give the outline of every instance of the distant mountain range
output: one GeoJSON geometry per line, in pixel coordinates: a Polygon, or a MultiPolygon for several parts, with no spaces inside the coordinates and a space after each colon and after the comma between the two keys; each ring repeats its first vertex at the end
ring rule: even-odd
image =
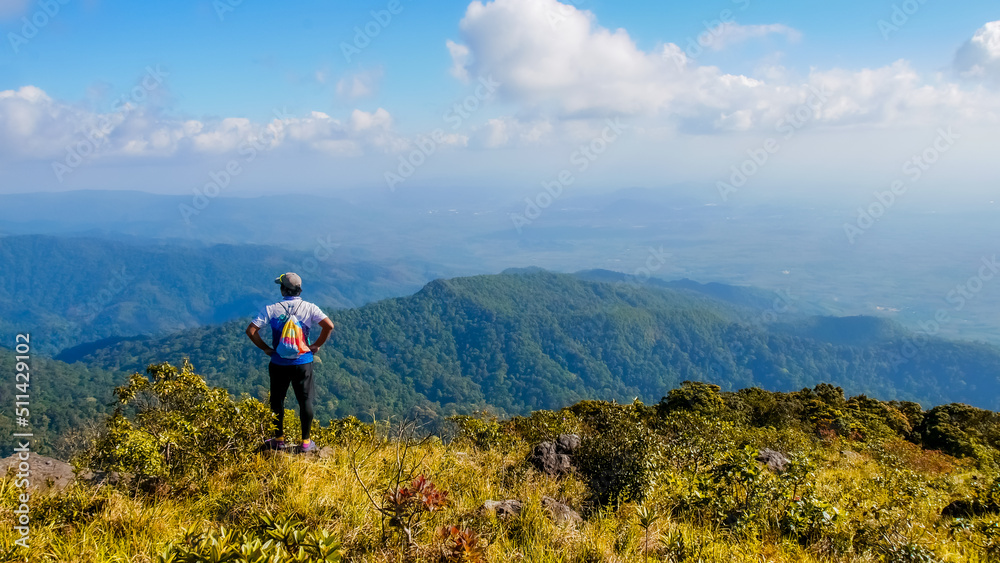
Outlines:
{"type": "Polygon", "coordinates": [[[37,350],[51,354],[67,348],[104,339],[142,335],[161,335],[192,327],[218,323],[252,314],[263,304],[281,295],[273,281],[278,274],[294,269],[303,275],[305,289],[312,298],[332,308],[352,307],[387,297],[412,293],[428,281],[449,273],[418,261],[399,260],[393,263],[376,263],[344,258],[335,243],[307,252],[260,245],[179,245],[147,240],[120,241],[101,238],[23,235],[0,237],[0,342],[11,342],[13,333],[29,331],[38,333],[37,350]]]}
{"type": "Polygon", "coordinates": [[[489,274],[529,264],[564,273],[596,268],[639,275],[654,252],[658,260],[650,275],[661,280],[690,280],[782,290],[793,308],[807,314],[881,316],[915,329],[946,308],[951,320],[940,324],[940,336],[1000,343],[1000,288],[990,280],[959,310],[946,301],[947,294],[975,277],[984,259],[996,255],[995,241],[1000,235],[1000,206],[983,206],[958,212],[945,206],[889,214],[852,243],[845,238],[844,225],[854,223],[858,201],[806,201],[809,190],[802,190],[802,201],[785,199],[762,200],[747,193],[722,204],[713,186],[672,185],[611,190],[570,189],[527,225],[517,230],[510,217],[525,210],[525,198],[535,197],[538,187],[512,186],[501,191],[463,187],[409,187],[395,191],[347,190],[320,195],[295,195],[293,186],[263,197],[241,197],[236,191],[198,204],[198,214],[185,218],[179,207],[195,205],[191,195],[167,195],[130,191],[74,191],[59,193],[0,194],[0,235],[44,235],[84,237],[130,244],[185,247],[193,251],[215,244],[272,246],[312,254],[330,243],[338,244],[336,262],[373,264],[416,271],[417,283],[401,291],[380,296],[405,295],[433,278],[489,274]]]}
{"type": "MultiPolygon", "coordinates": [[[[714,382],[729,390],[755,386],[773,390],[794,390],[824,382],[842,386],[849,394],[866,393],[884,399],[908,399],[930,404],[961,402],[992,409],[1000,408],[1000,349],[986,345],[930,339],[904,354],[910,333],[888,320],[866,317],[823,318],[782,315],[772,322],[762,322],[774,301],[760,290],[680,282],[680,287],[656,287],[613,272],[591,271],[573,275],[531,270],[430,282],[414,295],[341,310],[328,309],[337,329],[320,356],[317,410],[320,417],[412,415],[430,417],[482,409],[511,414],[564,406],[585,399],[656,401],[684,379],[714,382]]],[[[109,343],[62,357],[96,369],[119,373],[142,370],[148,363],[189,359],[214,384],[263,398],[267,392],[266,358],[243,335],[246,317],[225,324],[192,328],[165,337],[109,343]]]]}

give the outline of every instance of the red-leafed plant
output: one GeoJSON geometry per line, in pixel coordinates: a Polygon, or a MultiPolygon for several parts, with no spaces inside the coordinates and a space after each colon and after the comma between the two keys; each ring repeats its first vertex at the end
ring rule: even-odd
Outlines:
{"type": "Polygon", "coordinates": [[[444,563],[486,563],[486,543],[474,531],[467,529],[461,529],[455,526],[438,527],[437,534],[440,544],[440,561],[444,563]]]}
{"type": "Polygon", "coordinates": [[[421,474],[408,485],[397,486],[386,491],[384,498],[384,504],[380,507],[380,511],[389,518],[389,525],[399,530],[404,535],[407,545],[411,547],[415,545],[413,539],[413,531],[418,527],[423,516],[442,509],[448,504],[447,492],[438,489],[425,475],[421,474]]]}
{"type": "Polygon", "coordinates": [[[418,460],[413,453],[425,449],[426,439],[420,440],[415,438],[416,426],[411,422],[404,422],[386,439],[375,443],[364,453],[365,446],[363,442],[353,449],[352,469],[372,505],[382,516],[383,538],[387,538],[385,525],[399,534],[404,552],[411,560],[419,550],[414,537],[425,517],[444,508],[448,503],[448,492],[439,489],[420,471],[427,451],[418,460]],[[365,462],[385,446],[394,447],[396,463],[384,493],[379,501],[371,492],[376,486],[369,486],[362,477],[360,469],[365,462]]]}

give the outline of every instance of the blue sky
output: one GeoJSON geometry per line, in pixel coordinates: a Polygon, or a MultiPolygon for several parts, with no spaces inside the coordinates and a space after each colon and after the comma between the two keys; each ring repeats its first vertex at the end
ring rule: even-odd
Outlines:
{"type": "MultiPolygon", "coordinates": [[[[972,139],[997,118],[1000,37],[1000,9],[995,2],[797,1],[636,2],[524,0],[413,2],[401,0],[387,25],[373,23],[372,11],[387,13],[390,2],[219,2],[126,3],[101,0],[51,0],[47,17],[44,1],[0,0],[0,93],[0,166],[1,190],[145,187],[155,191],[187,193],[198,177],[279,116],[282,132],[265,149],[272,156],[249,192],[266,188],[266,179],[295,169],[295,182],[307,191],[334,189],[325,178],[337,173],[336,187],[386,187],[385,173],[414,150],[418,137],[443,128],[442,149],[411,183],[470,183],[487,176],[495,184],[521,184],[560,168],[573,146],[592,140],[608,118],[623,117],[632,135],[589,181],[649,185],[689,182],[715,184],[744,152],[773,134],[783,114],[804,104],[811,88],[830,87],[832,100],[807,121],[796,141],[816,144],[766,180],[779,186],[800,183],[811,162],[822,163],[833,150],[852,162],[859,176],[844,175],[844,184],[885,168],[915,148],[907,143],[918,129],[931,141],[935,127],[959,123],[972,139]],[[112,117],[105,146],[67,174],[54,174],[51,167],[103,117],[112,117]],[[441,116],[449,107],[475,93],[476,79],[489,75],[503,84],[454,130],[441,116]],[[167,78],[123,116],[113,104],[147,75],[147,68],[159,68],[167,78]],[[379,33],[347,61],[341,49],[367,24],[379,33]],[[653,155],[688,150],[669,171],[648,162],[653,155]],[[723,37],[694,56],[680,53],[699,37],[723,37]],[[908,11],[904,23],[886,34],[879,21],[891,21],[895,9],[908,11]],[[33,37],[20,40],[30,19],[48,20],[33,37]],[[857,146],[877,142],[878,154],[857,146]]],[[[959,162],[967,175],[985,171],[985,150],[968,148],[959,162]]]]}

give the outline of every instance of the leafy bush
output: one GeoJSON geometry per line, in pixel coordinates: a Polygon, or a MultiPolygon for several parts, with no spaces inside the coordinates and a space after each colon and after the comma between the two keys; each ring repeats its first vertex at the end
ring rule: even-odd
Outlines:
{"type": "Polygon", "coordinates": [[[574,434],[579,433],[581,424],[579,418],[569,409],[565,408],[558,411],[539,410],[533,412],[527,417],[516,416],[503,424],[508,429],[514,434],[531,445],[542,441],[551,441],[563,434],[574,434]]]}
{"type": "Polygon", "coordinates": [[[724,408],[725,404],[720,394],[721,388],[717,385],[692,381],[684,381],[679,388],[669,391],[667,396],[660,400],[658,407],[661,417],[672,411],[683,410],[697,412],[705,414],[712,414],[724,408]]]}
{"type": "Polygon", "coordinates": [[[816,497],[813,491],[808,494],[794,497],[788,505],[780,520],[780,527],[785,535],[798,539],[804,543],[810,543],[826,536],[836,521],[839,513],[837,509],[828,502],[816,497]]]}
{"type": "Polygon", "coordinates": [[[715,464],[718,459],[736,446],[737,429],[731,422],[715,417],[688,411],[670,412],[667,417],[656,422],[655,429],[663,439],[665,457],[677,472],[684,474],[697,474],[715,464]]]}
{"type": "Polygon", "coordinates": [[[701,482],[703,486],[700,496],[716,521],[736,530],[750,532],[755,532],[771,523],[771,516],[767,509],[777,504],[781,498],[776,478],[756,460],[758,453],[751,445],[728,453],[723,461],[709,470],[709,479],[701,482]]]}
{"type": "Polygon", "coordinates": [[[489,418],[464,415],[458,415],[447,418],[458,427],[457,441],[466,443],[480,450],[486,451],[491,450],[508,451],[516,440],[494,416],[489,418]]]}
{"type": "Polygon", "coordinates": [[[859,395],[851,398],[846,404],[846,411],[848,415],[854,422],[852,430],[856,431],[866,439],[872,439],[883,440],[895,437],[907,437],[911,435],[913,429],[907,416],[902,412],[893,406],[878,400],[859,395]]]}
{"type": "Polygon", "coordinates": [[[734,393],[724,393],[723,398],[732,418],[742,424],[754,427],[769,427],[784,428],[801,426],[803,406],[797,394],[772,392],[754,387],[740,390],[734,393]]]}
{"type": "Polygon", "coordinates": [[[225,389],[209,387],[201,376],[194,373],[191,364],[185,361],[180,369],[165,363],[147,367],[148,378],[138,373],[132,375],[127,385],[115,389],[117,408],[107,421],[105,430],[77,463],[98,470],[123,472],[134,475],[139,481],[158,481],[174,486],[190,485],[202,480],[220,467],[245,461],[259,448],[262,439],[272,427],[272,415],[267,407],[257,400],[245,397],[235,402],[225,389]]]}
{"type": "Polygon", "coordinates": [[[614,502],[641,501],[655,483],[663,468],[663,450],[662,441],[641,418],[642,404],[624,406],[606,402],[602,408],[592,410],[588,415],[588,427],[581,439],[581,445],[574,455],[574,462],[587,483],[596,503],[602,505],[614,502]]]}
{"type": "Polygon", "coordinates": [[[925,448],[938,450],[956,457],[971,457],[988,464],[994,460],[993,450],[1000,446],[1000,414],[960,404],[949,404],[936,407],[925,413],[916,432],[925,448]]]}
{"type": "MultiPolygon", "coordinates": [[[[351,445],[361,441],[374,439],[376,435],[375,425],[362,422],[354,416],[348,416],[340,419],[331,420],[327,427],[321,427],[314,421],[311,437],[319,446],[340,445],[351,445]]],[[[295,416],[290,417],[286,415],[286,420],[297,418],[295,416]]]]}

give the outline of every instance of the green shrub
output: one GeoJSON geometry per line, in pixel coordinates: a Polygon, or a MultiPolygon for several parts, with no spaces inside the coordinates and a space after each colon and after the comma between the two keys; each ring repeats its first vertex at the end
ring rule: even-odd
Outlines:
{"type": "Polygon", "coordinates": [[[509,429],[512,433],[530,444],[534,444],[543,441],[551,441],[563,434],[575,434],[580,432],[581,423],[578,417],[569,409],[562,409],[558,411],[541,410],[532,412],[528,417],[515,417],[503,423],[504,427],[509,429]]]}
{"type": "Polygon", "coordinates": [[[728,453],[722,462],[712,468],[709,472],[709,478],[701,482],[702,488],[700,496],[704,505],[709,508],[711,516],[719,523],[738,531],[752,533],[768,526],[773,519],[767,508],[774,506],[782,499],[777,481],[756,459],[758,454],[757,449],[751,446],[746,446],[728,453]]]}
{"type": "Polygon", "coordinates": [[[896,437],[907,437],[913,432],[907,417],[900,411],[888,404],[878,400],[859,395],[851,398],[847,403],[845,411],[851,422],[852,434],[860,435],[864,440],[877,440],[881,441],[896,437]]]}
{"type": "Polygon", "coordinates": [[[126,472],[140,481],[156,480],[177,486],[189,485],[202,480],[220,467],[245,461],[258,450],[262,439],[272,427],[272,415],[267,407],[257,400],[245,397],[235,402],[225,389],[209,387],[201,376],[194,373],[191,364],[186,361],[180,369],[165,363],[147,367],[148,378],[138,373],[132,375],[127,385],[114,389],[118,404],[115,413],[107,420],[105,430],[77,463],[98,470],[126,472]]]}
{"type": "Polygon", "coordinates": [[[642,501],[663,471],[663,442],[642,419],[642,404],[624,406],[606,402],[603,408],[592,410],[588,415],[588,427],[581,438],[581,444],[574,456],[574,462],[590,488],[594,500],[599,506],[615,502],[642,501]]]}
{"type": "MultiPolygon", "coordinates": [[[[318,422],[314,421],[311,436],[314,441],[320,446],[344,445],[349,446],[362,441],[369,441],[375,439],[376,435],[375,425],[362,422],[354,416],[349,416],[339,419],[331,420],[327,427],[320,427],[318,422]]],[[[286,414],[286,420],[290,418],[286,414]]]]}
{"type": "Polygon", "coordinates": [[[938,406],[925,413],[914,433],[920,440],[923,446],[928,449],[936,449],[956,457],[970,457],[982,464],[992,465],[996,460],[996,451],[1000,446],[1000,414],[961,404],[949,404],[938,406]]]}
{"type": "Polygon", "coordinates": [[[704,414],[711,414],[716,413],[725,407],[725,402],[720,394],[721,386],[701,382],[689,381],[683,381],[681,386],[668,392],[667,396],[661,399],[657,409],[661,418],[670,412],[681,410],[697,412],[704,414]]]}
{"type": "Polygon", "coordinates": [[[677,472],[684,474],[697,474],[710,467],[724,454],[736,447],[737,429],[733,423],[719,418],[695,412],[685,411],[676,411],[657,421],[655,425],[656,430],[663,440],[665,457],[677,472]]]}
{"type": "Polygon", "coordinates": [[[484,451],[492,450],[509,451],[516,439],[495,417],[480,417],[465,415],[458,415],[447,418],[458,427],[458,433],[455,439],[460,443],[467,444],[484,451]]]}
{"type": "Polygon", "coordinates": [[[768,391],[758,388],[746,388],[733,393],[723,393],[723,397],[732,418],[742,424],[754,427],[772,427],[781,428],[801,426],[803,406],[801,401],[795,393],[781,393],[768,391]]]}

